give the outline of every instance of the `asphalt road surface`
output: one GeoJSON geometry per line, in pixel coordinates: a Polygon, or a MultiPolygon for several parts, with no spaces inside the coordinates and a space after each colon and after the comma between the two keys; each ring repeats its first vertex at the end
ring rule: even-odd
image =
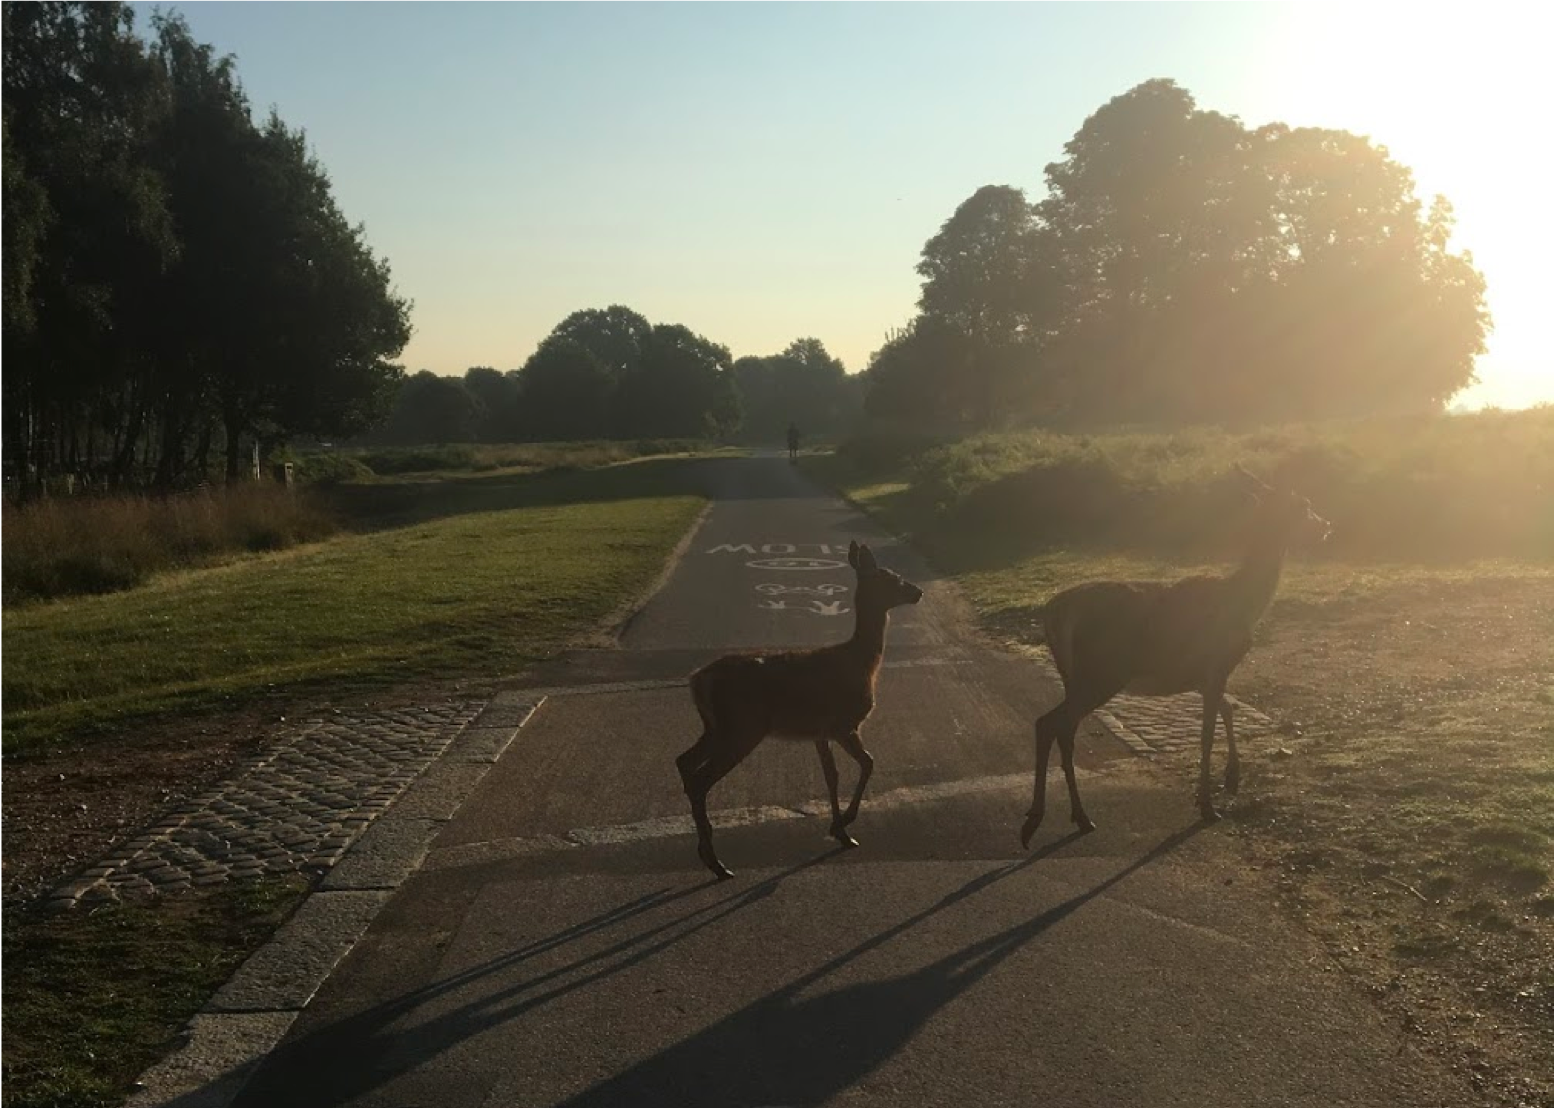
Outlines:
{"type": "MultiPolygon", "coordinates": [[[[1184,779],[1163,774],[1096,728],[1081,733],[1081,783],[1096,833],[1072,835],[1058,771],[1051,780],[1048,822],[1026,854],[1016,834],[1029,800],[1032,720],[1056,695],[1030,664],[980,647],[956,598],[915,556],[777,457],[712,461],[700,469],[715,503],[663,588],[625,631],[621,650],[578,658],[571,694],[550,696],[439,839],[422,870],[404,885],[246,1087],[241,1105],[528,1106],[1024,1105],[1471,1105],[1473,1091],[1409,1045],[1308,936],[1279,917],[1265,876],[1247,867],[1223,828],[1200,826],[1184,779]],[[700,730],[687,690],[651,680],[685,673],[729,647],[815,645],[851,634],[851,575],[844,552],[850,538],[871,542],[880,561],[926,588],[925,600],[893,617],[877,709],[862,734],[878,765],[848,852],[827,839],[822,775],[811,744],[768,741],[711,794],[719,852],[738,877],[719,884],[699,864],[673,759],[700,730]]],[[[840,756],[844,800],[854,767],[840,756]]]]}

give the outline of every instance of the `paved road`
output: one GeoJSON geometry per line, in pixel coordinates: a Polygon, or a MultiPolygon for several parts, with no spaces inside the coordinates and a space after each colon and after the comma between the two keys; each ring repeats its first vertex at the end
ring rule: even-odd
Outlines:
{"type": "Polygon", "coordinates": [[[739,877],[714,884],[698,863],[672,758],[696,736],[696,716],[683,687],[580,687],[547,700],[439,839],[421,872],[405,884],[243,1092],[242,1105],[567,1106],[892,1104],[1208,1105],[1474,1105],[1472,1090],[1411,1049],[1309,938],[1277,917],[1263,875],[1247,870],[1223,830],[1197,826],[1188,792],[1097,728],[1081,737],[1086,806],[1101,828],[1083,839],[1068,834],[1056,779],[1050,818],[1028,856],[1018,851],[1017,828],[1028,800],[1031,718],[1054,694],[1034,667],[980,648],[950,590],[846,505],[817,491],[780,459],[720,460],[701,469],[716,503],[663,589],[627,630],[622,651],[578,658],[572,676],[627,680],[683,673],[726,647],[817,643],[850,633],[846,541],[856,536],[929,593],[893,621],[878,711],[863,733],[879,764],[856,831],[862,849],[837,853],[814,806],[824,787],[811,746],[768,742],[712,793],[720,852],[739,877]]]}

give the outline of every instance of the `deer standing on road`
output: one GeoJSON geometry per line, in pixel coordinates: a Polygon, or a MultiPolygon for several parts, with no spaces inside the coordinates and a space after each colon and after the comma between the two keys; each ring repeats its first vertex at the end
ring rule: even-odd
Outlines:
{"type": "Polygon", "coordinates": [[[1239,759],[1232,722],[1232,708],[1223,695],[1229,676],[1250,648],[1254,627],[1274,597],[1288,545],[1307,534],[1326,540],[1331,526],[1311,510],[1308,500],[1288,490],[1275,490],[1238,466],[1256,506],[1250,546],[1235,572],[1222,576],[1193,576],[1172,583],[1094,582],[1068,589],[1051,598],[1041,610],[1045,638],[1064,685],[1064,701],[1036,721],[1034,800],[1020,833],[1026,848],[1044,816],[1046,775],[1052,743],[1059,743],[1070,800],[1072,821],[1083,831],[1094,830],[1077,791],[1073,759],[1076,730],[1083,718],[1119,693],[1164,696],[1196,691],[1202,695],[1201,747],[1197,801],[1204,820],[1219,819],[1212,802],[1210,763],[1216,715],[1224,721],[1228,747],[1225,790],[1233,794],[1239,785],[1239,759]]]}
{"type": "Polygon", "coordinates": [[[691,692],[704,725],[701,737],[676,760],[699,835],[698,856],[720,880],[733,875],[716,856],[706,806],[708,791],[768,736],[814,741],[830,795],[832,821],[829,833],[846,847],[858,845],[846,829],[855,820],[874,762],[860,740],[859,729],[874,707],[875,682],[883,654],[889,610],[921,600],[923,590],[878,565],[869,547],[851,543],[848,558],[857,575],[854,634],[847,642],[811,650],[730,654],[711,663],[690,677],[691,692]],[[838,770],[829,744],[835,740],[859,765],[859,777],[850,805],[843,813],[838,800],[838,770]]]}

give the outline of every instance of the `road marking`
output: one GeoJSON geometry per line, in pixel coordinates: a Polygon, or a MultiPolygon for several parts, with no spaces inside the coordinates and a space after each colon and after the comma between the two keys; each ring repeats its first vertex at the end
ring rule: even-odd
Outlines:
{"type": "MultiPolygon", "coordinates": [[[[630,844],[695,834],[694,822],[688,814],[658,817],[626,824],[574,828],[562,836],[547,834],[477,842],[435,850],[424,863],[424,870],[441,869],[594,846],[630,844]]],[[[1028,771],[901,787],[866,799],[865,811],[890,810],[969,795],[1005,791],[1027,793],[1033,780],[1028,771]]],[[[726,829],[831,815],[829,799],[814,799],[792,806],[768,805],[717,810],[708,814],[717,828],[726,829]]],[[[1080,767],[1076,776],[1089,777],[1094,774],[1080,767]]]]}
{"type": "Polygon", "coordinates": [[[823,616],[838,616],[850,613],[852,609],[843,607],[841,601],[828,601],[814,600],[802,601],[772,600],[768,599],[759,603],[757,607],[763,610],[780,611],[801,611],[823,616]]]}
{"type": "Polygon", "coordinates": [[[846,563],[831,559],[810,557],[776,557],[747,562],[746,565],[752,568],[788,571],[792,570],[807,571],[842,569],[846,567],[846,563]]]}
{"type": "Polygon", "coordinates": [[[802,543],[721,543],[705,551],[707,555],[730,553],[753,555],[759,553],[769,555],[792,555],[801,551],[812,550],[821,555],[846,555],[850,547],[846,544],[804,542],[802,543]]]}
{"type": "Polygon", "coordinates": [[[829,596],[849,591],[848,586],[835,583],[824,583],[816,586],[796,585],[786,585],[778,583],[763,583],[755,586],[756,591],[768,595],[778,595],[795,594],[829,596]]]}

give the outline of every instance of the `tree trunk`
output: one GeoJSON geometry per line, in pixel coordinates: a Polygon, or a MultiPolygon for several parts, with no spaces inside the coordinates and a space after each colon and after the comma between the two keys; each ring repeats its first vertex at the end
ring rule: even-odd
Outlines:
{"type": "Polygon", "coordinates": [[[243,426],[241,418],[229,411],[224,414],[223,420],[226,434],[226,477],[229,484],[237,482],[241,475],[241,464],[240,451],[243,426]]]}

